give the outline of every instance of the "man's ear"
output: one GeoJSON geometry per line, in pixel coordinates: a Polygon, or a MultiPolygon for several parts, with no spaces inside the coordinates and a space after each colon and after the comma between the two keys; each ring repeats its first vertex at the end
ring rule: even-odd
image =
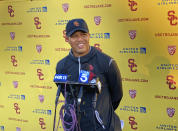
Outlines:
{"type": "Polygon", "coordinates": [[[65,39],[66,42],[69,42],[69,37],[66,36],[65,39]]]}
{"type": "Polygon", "coordinates": [[[89,35],[89,39],[90,37],[90,33],[88,33],[89,35]]]}
{"type": "Polygon", "coordinates": [[[65,40],[65,42],[69,42],[69,37],[67,37],[66,32],[66,30],[63,30],[63,36],[65,40]]]}

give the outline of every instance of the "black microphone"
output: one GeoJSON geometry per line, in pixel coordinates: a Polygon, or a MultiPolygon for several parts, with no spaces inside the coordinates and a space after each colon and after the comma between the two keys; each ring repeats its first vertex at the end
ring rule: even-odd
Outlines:
{"type": "Polygon", "coordinates": [[[61,87],[60,83],[59,85],[58,83],[58,89],[56,95],[55,105],[57,105],[59,97],[60,97],[61,87]]]}
{"type": "Polygon", "coordinates": [[[67,75],[65,74],[55,74],[54,78],[54,82],[58,85],[58,89],[56,95],[55,105],[57,105],[59,97],[60,97],[61,87],[61,83],[65,83],[67,80],[67,75]]]}
{"type": "Polygon", "coordinates": [[[56,95],[55,106],[54,116],[53,127],[53,131],[55,131],[56,117],[56,113],[58,102],[58,100],[60,96],[61,88],[61,84],[67,81],[67,75],[63,74],[55,74],[54,79],[53,81],[57,84],[58,88],[56,95]]]}
{"type": "Polygon", "coordinates": [[[97,90],[96,90],[98,94],[101,92],[101,83],[99,79],[99,77],[95,76],[97,75],[93,73],[94,68],[93,65],[87,63],[83,64],[83,68],[81,68],[89,72],[89,79],[88,83],[92,84],[96,84],[97,88],[97,90]]]}
{"type": "Polygon", "coordinates": [[[96,103],[98,94],[102,93],[101,92],[101,82],[100,82],[98,77],[94,78],[89,82],[91,83],[95,83],[96,85],[95,92],[93,97],[92,102],[94,109],[96,108],[96,103]]]}
{"type": "MultiPolygon", "coordinates": [[[[90,64],[86,63],[82,65],[82,69],[80,70],[79,79],[79,83],[81,83],[88,84],[90,75],[89,69],[89,65],[90,64]]],[[[78,98],[77,101],[78,105],[80,105],[83,94],[83,86],[81,86],[78,94],[78,98]]]]}
{"type": "Polygon", "coordinates": [[[83,86],[81,86],[80,89],[78,96],[77,102],[79,106],[81,104],[81,100],[83,95],[83,86]]]}
{"type": "Polygon", "coordinates": [[[94,67],[91,65],[87,63],[86,62],[83,66],[83,69],[87,70],[89,73],[89,79],[88,83],[91,84],[96,84],[95,87],[92,88],[95,88],[95,92],[93,96],[92,103],[94,108],[96,108],[96,103],[98,94],[101,93],[101,83],[99,79],[99,77],[95,76],[97,75],[93,73],[94,67]]]}

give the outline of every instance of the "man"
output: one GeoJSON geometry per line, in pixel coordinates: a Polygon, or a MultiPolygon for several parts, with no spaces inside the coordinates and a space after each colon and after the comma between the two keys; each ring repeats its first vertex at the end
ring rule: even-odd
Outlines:
{"type": "MultiPolygon", "coordinates": [[[[95,48],[89,45],[90,36],[88,27],[86,23],[83,19],[72,19],[67,23],[66,28],[66,35],[65,39],[71,45],[71,50],[67,56],[58,62],[56,69],[56,74],[68,74],[70,81],[78,82],[81,69],[82,70],[86,70],[90,72],[90,76],[89,81],[93,79],[98,77],[102,85],[101,89],[101,93],[97,95],[96,108],[92,103],[93,98],[93,94],[84,88],[82,100],[80,106],[80,117],[79,124],[81,131],[121,131],[121,127],[119,118],[113,110],[116,110],[122,98],[123,94],[122,89],[122,85],[120,73],[116,63],[111,57],[101,52],[95,48]]],[[[74,103],[72,97],[67,97],[67,103],[74,103]]],[[[73,89],[77,90],[77,88],[73,89]]],[[[63,92],[64,95],[64,89],[63,92]]]]}

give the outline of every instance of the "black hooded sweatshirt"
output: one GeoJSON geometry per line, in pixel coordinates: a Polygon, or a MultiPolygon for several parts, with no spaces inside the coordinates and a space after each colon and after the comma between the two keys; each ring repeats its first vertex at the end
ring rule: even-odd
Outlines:
{"type": "MultiPolygon", "coordinates": [[[[80,57],[74,57],[71,50],[69,54],[64,58],[57,63],[56,70],[56,74],[66,74],[71,77],[69,77],[70,81],[78,82],[79,78],[79,74],[81,69],[86,69],[86,65],[89,70],[92,77],[99,77],[102,86],[100,95],[99,93],[98,95],[96,104],[96,108],[93,107],[92,104],[93,93],[90,92],[84,89],[81,105],[80,103],[80,110],[81,114],[80,125],[81,131],[121,131],[121,126],[119,117],[118,117],[114,111],[118,107],[123,95],[122,87],[122,83],[121,79],[120,72],[116,63],[111,57],[101,52],[94,47],[90,46],[90,51],[87,55],[80,57]]],[[[73,99],[72,97],[67,97],[69,98],[66,98],[68,103],[72,103],[73,99]]],[[[64,91],[63,89],[63,93],[64,95],[64,91]]]]}

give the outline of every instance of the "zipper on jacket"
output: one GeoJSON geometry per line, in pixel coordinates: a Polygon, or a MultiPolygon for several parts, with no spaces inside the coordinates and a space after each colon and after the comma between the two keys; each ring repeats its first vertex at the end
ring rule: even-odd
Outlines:
{"type": "Polygon", "coordinates": [[[105,129],[104,123],[103,122],[99,115],[99,113],[96,109],[95,112],[95,116],[99,124],[100,124],[103,129],[105,129]]]}
{"type": "Polygon", "coordinates": [[[80,75],[81,65],[80,60],[80,56],[78,57],[79,67],[79,77],[80,75]]]}

